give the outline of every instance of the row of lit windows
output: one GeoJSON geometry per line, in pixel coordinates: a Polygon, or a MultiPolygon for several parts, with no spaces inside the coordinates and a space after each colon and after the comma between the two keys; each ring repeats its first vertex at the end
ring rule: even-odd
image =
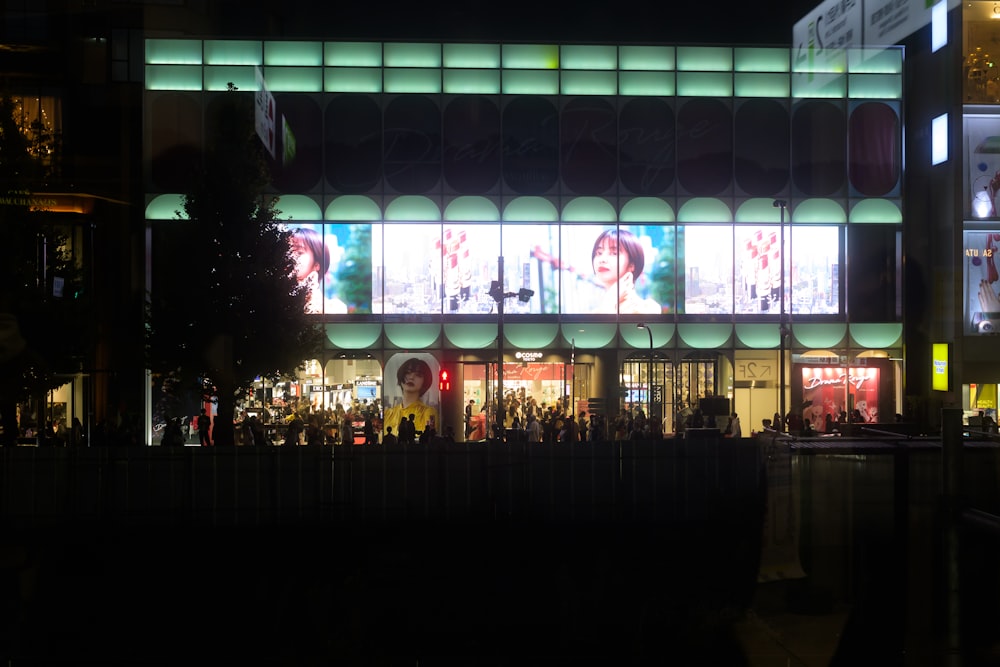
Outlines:
{"type": "Polygon", "coordinates": [[[902,59],[900,50],[846,50],[842,60],[817,71],[793,65],[788,48],[679,47],[492,44],[421,44],[286,42],[222,40],[151,40],[146,41],[146,88],[150,90],[226,90],[231,84],[242,90],[258,90],[257,71],[261,68],[268,89],[275,92],[321,92],[580,95],[648,95],[886,99],[900,99],[902,90],[902,59]]]}

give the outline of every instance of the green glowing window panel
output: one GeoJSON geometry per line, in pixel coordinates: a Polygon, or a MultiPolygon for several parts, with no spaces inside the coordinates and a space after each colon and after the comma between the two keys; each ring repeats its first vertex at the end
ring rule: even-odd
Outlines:
{"type": "Polygon", "coordinates": [[[569,200],[563,207],[562,220],[568,222],[615,222],[617,218],[615,209],[608,200],[600,197],[578,197],[569,200]]]}
{"type": "Polygon", "coordinates": [[[850,323],[849,329],[851,337],[857,346],[869,348],[890,348],[899,344],[902,330],[902,323],[850,323]]]}
{"type": "Polygon", "coordinates": [[[289,194],[278,197],[275,207],[280,213],[276,216],[277,219],[286,220],[317,220],[321,219],[321,210],[319,204],[311,197],[304,195],[299,195],[289,194]]]}
{"type": "Polygon", "coordinates": [[[533,350],[543,349],[551,345],[555,340],[559,332],[559,325],[555,323],[508,323],[504,329],[505,337],[512,346],[519,348],[533,350]]]}
{"type": "Polygon", "coordinates": [[[150,65],[157,64],[193,65],[202,63],[202,44],[200,40],[149,39],[148,39],[145,43],[145,63],[150,65]]]}
{"type": "Polygon", "coordinates": [[[559,68],[559,47],[554,45],[535,45],[505,44],[502,48],[502,67],[509,69],[541,69],[555,70],[559,68]]]}
{"type": "Polygon", "coordinates": [[[431,323],[385,323],[385,336],[396,346],[405,349],[425,349],[435,344],[441,335],[441,324],[431,323]]]}
{"type": "Polygon", "coordinates": [[[455,70],[444,70],[443,77],[444,92],[458,94],[499,94],[501,87],[501,74],[499,69],[457,69],[455,70]]]}
{"type": "Polygon", "coordinates": [[[542,197],[530,196],[516,198],[507,203],[503,210],[503,220],[514,222],[555,222],[559,220],[558,211],[551,201],[542,197]]]}
{"type": "Polygon", "coordinates": [[[800,346],[809,349],[821,349],[837,347],[842,343],[847,331],[847,323],[841,322],[837,323],[792,323],[792,334],[800,346]]]}
{"type": "Polygon", "coordinates": [[[733,93],[733,74],[728,72],[677,72],[677,92],[678,96],[701,97],[731,97],[733,93]]]}
{"type": "Polygon", "coordinates": [[[836,73],[843,73],[847,71],[847,56],[844,50],[836,51],[824,50],[822,58],[816,58],[809,54],[804,55],[796,54],[792,60],[792,71],[805,74],[836,73]]]}
{"type": "Polygon", "coordinates": [[[198,65],[147,65],[145,74],[146,90],[202,90],[202,67],[198,65]]]}
{"type": "Polygon", "coordinates": [[[324,219],[331,221],[378,221],[382,219],[382,213],[377,203],[370,198],[362,195],[345,195],[336,198],[327,205],[324,219]]]}
{"type": "Polygon", "coordinates": [[[205,65],[259,65],[263,64],[262,53],[262,42],[254,40],[205,40],[204,45],[204,51],[205,65]]]}
{"type": "Polygon", "coordinates": [[[753,48],[744,47],[734,49],[734,69],[738,72],[766,72],[777,73],[790,71],[790,51],[786,48],[753,48]]]}
{"type": "Polygon", "coordinates": [[[902,77],[895,74],[850,74],[848,78],[848,89],[851,98],[882,99],[902,99],[902,77]]]}
{"type": "Polygon", "coordinates": [[[336,348],[345,349],[367,349],[375,345],[382,333],[382,324],[377,322],[369,323],[347,323],[325,324],[326,337],[336,348]]]}
{"type": "Polygon", "coordinates": [[[354,42],[332,42],[324,44],[324,65],[332,67],[381,67],[383,63],[382,58],[382,48],[380,43],[354,42]]]}
{"type": "MultiPolygon", "coordinates": [[[[618,332],[618,327],[617,323],[595,322],[587,322],[585,323],[566,323],[561,326],[561,331],[565,344],[577,346],[586,349],[602,348],[612,343],[618,332]]],[[[647,336],[647,350],[648,348],[648,334],[647,336]]]]}
{"type": "Polygon", "coordinates": [[[233,83],[240,91],[256,91],[258,86],[254,66],[204,66],[204,89],[208,91],[222,91],[227,90],[228,84],[233,83]]]}
{"type": "Polygon", "coordinates": [[[461,349],[481,349],[495,346],[498,330],[497,323],[444,323],[443,328],[445,337],[454,348],[461,349]]]}
{"type": "Polygon", "coordinates": [[[674,221],[674,212],[670,205],[662,199],[654,197],[637,197],[626,202],[622,207],[619,213],[619,220],[624,223],[653,222],[665,223],[674,221]]]}
{"type": "Polygon", "coordinates": [[[675,48],[667,46],[620,46],[619,51],[619,69],[624,70],[670,71],[675,69],[675,48]]]}
{"type": "Polygon", "coordinates": [[[674,72],[652,71],[621,71],[619,75],[619,94],[629,96],[671,96],[675,94],[674,72]]]}
{"type": "Polygon", "coordinates": [[[547,95],[559,94],[559,82],[558,71],[504,70],[502,76],[502,92],[506,94],[547,95]]]}
{"type": "Polygon", "coordinates": [[[678,221],[683,223],[698,222],[732,222],[733,215],[728,205],[720,199],[707,198],[693,198],[681,205],[678,214],[678,221]]]}
{"type": "Polygon", "coordinates": [[[734,94],[738,97],[747,97],[770,98],[780,97],[785,98],[789,96],[791,84],[787,73],[771,73],[739,72],[734,75],[734,94]]]}
{"type": "Polygon", "coordinates": [[[649,350],[649,332],[651,332],[654,347],[660,347],[669,344],[676,330],[676,326],[672,323],[651,322],[646,320],[646,328],[640,329],[633,323],[619,323],[618,332],[624,342],[634,348],[649,350]]]}
{"type": "Polygon", "coordinates": [[[727,72],[733,70],[733,52],[730,47],[720,46],[716,47],[710,46],[685,46],[677,48],[677,70],[682,71],[704,71],[727,72]]]}
{"type": "Polygon", "coordinates": [[[891,200],[871,198],[858,201],[851,209],[849,219],[851,223],[877,223],[898,224],[902,223],[901,210],[898,203],[891,200]]]}
{"type": "Polygon", "coordinates": [[[858,73],[902,74],[903,68],[902,57],[903,51],[899,48],[891,48],[887,49],[851,49],[847,55],[850,73],[858,73]]]}
{"type": "Polygon", "coordinates": [[[386,43],[384,47],[385,67],[392,67],[437,68],[441,67],[442,61],[440,44],[400,43],[386,43]]]}
{"type": "Polygon", "coordinates": [[[500,213],[495,203],[488,198],[477,196],[459,196],[445,207],[444,220],[449,221],[492,222],[500,221],[500,213]]]}
{"type": "Polygon", "coordinates": [[[678,323],[677,331],[683,343],[689,347],[697,349],[714,349],[725,345],[731,338],[734,326],[730,323],[678,323]]]}
{"type": "Polygon", "coordinates": [[[809,98],[842,99],[846,97],[847,79],[844,74],[820,73],[794,73],[792,77],[792,98],[809,98]]]}
{"type": "Polygon", "coordinates": [[[390,221],[441,221],[441,213],[436,203],[426,197],[414,195],[407,195],[396,198],[386,207],[385,220],[390,221]]]}
{"type": "Polygon", "coordinates": [[[386,92],[395,93],[441,93],[441,70],[437,68],[431,69],[424,69],[408,68],[400,69],[384,68],[384,88],[386,92]]]}
{"type": "Polygon", "coordinates": [[[265,67],[264,76],[268,89],[273,92],[321,92],[323,88],[323,68],[311,67],[265,67]]]}
{"type": "Polygon", "coordinates": [[[561,77],[561,92],[565,95],[617,95],[617,71],[569,71],[563,70],[561,77]]]}
{"type": "Polygon", "coordinates": [[[328,92],[377,93],[382,91],[382,70],[378,68],[334,67],[329,67],[324,69],[324,90],[328,92]]]}
{"type": "Polygon", "coordinates": [[[847,217],[844,209],[839,202],[824,198],[806,199],[796,204],[792,213],[792,221],[796,223],[807,223],[838,224],[847,222],[847,217]]]}
{"type": "Polygon", "coordinates": [[[321,42],[298,41],[266,41],[264,45],[264,64],[268,66],[301,67],[317,67],[322,65],[323,59],[323,46],[321,42]]]}
{"type": "Polygon", "coordinates": [[[563,70],[613,70],[617,68],[617,49],[613,46],[600,46],[568,45],[562,47],[560,63],[563,70]]]}
{"type": "Polygon", "coordinates": [[[499,69],[501,64],[500,46],[496,44],[444,44],[443,49],[443,63],[445,68],[499,69]]]}
{"type": "Polygon", "coordinates": [[[775,323],[738,323],[734,326],[737,339],[744,347],[752,349],[760,349],[777,348],[780,344],[779,324],[775,323]]]}
{"type": "Polygon", "coordinates": [[[145,219],[150,220],[168,220],[187,219],[188,217],[184,210],[184,195],[178,194],[162,194],[153,198],[147,205],[145,211],[145,219]]]}
{"type": "MultiPolygon", "coordinates": [[[[753,198],[745,201],[738,205],[735,216],[735,221],[739,223],[780,223],[781,212],[779,208],[774,206],[774,199],[768,198],[753,198]]],[[[791,221],[786,218],[786,223],[791,221]]]]}

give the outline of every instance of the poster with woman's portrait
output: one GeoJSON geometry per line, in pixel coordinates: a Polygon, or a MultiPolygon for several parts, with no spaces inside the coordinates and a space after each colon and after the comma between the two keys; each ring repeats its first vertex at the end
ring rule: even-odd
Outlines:
{"type": "Polygon", "coordinates": [[[383,373],[383,428],[386,433],[390,426],[393,433],[398,435],[400,421],[412,415],[416,432],[421,433],[429,426],[433,427],[436,431],[440,431],[440,393],[437,380],[441,365],[433,355],[426,353],[400,353],[394,355],[387,360],[383,373]]]}

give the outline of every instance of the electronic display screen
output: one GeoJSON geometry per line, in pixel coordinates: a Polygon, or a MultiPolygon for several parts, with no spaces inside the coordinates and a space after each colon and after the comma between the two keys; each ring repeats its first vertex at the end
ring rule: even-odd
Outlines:
{"type": "Polygon", "coordinates": [[[312,221],[287,225],[298,283],[308,290],[307,312],[321,314],[487,314],[497,311],[497,294],[503,294],[505,314],[637,315],[670,313],[751,315],[780,313],[782,281],[785,288],[784,312],[804,315],[840,313],[842,228],[830,225],[787,225],[784,231],[786,272],[782,279],[781,227],[774,225],[626,225],[583,223],[472,223],[448,222],[326,223],[312,221]],[[497,289],[499,258],[503,256],[503,285],[497,289]]]}
{"type": "Polygon", "coordinates": [[[565,314],[660,314],[669,310],[673,301],[673,229],[660,226],[580,224],[562,224],[559,269],[561,284],[561,312],[565,314]]]}
{"type": "Polygon", "coordinates": [[[969,335],[992,335],[1000,333],[1000,273],[996,267],[997,250],[1000,245],[1000,230],[994,231],[965,231],[963,247],[964,285],[964,334],[969,335]]]}

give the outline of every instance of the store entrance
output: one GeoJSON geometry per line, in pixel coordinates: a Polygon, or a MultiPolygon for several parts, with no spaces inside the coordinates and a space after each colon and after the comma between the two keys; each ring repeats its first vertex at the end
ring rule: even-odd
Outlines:
{"type": "Polygon", "coordinates": [[[569,415],[587,409],[587,399],[590,395],[590,365],[559,362],[504,362],[503,367],[503,403],[501,409],[497,394],[496,363],[465,363],[463,394],[464,405],[468,406],[472,400],[471,430],[466,438],[471,441],[493,436],[493,425],[502,424],[503,429],[524,427],[530,414],[540,417],[550,407],[569,415]]]}

